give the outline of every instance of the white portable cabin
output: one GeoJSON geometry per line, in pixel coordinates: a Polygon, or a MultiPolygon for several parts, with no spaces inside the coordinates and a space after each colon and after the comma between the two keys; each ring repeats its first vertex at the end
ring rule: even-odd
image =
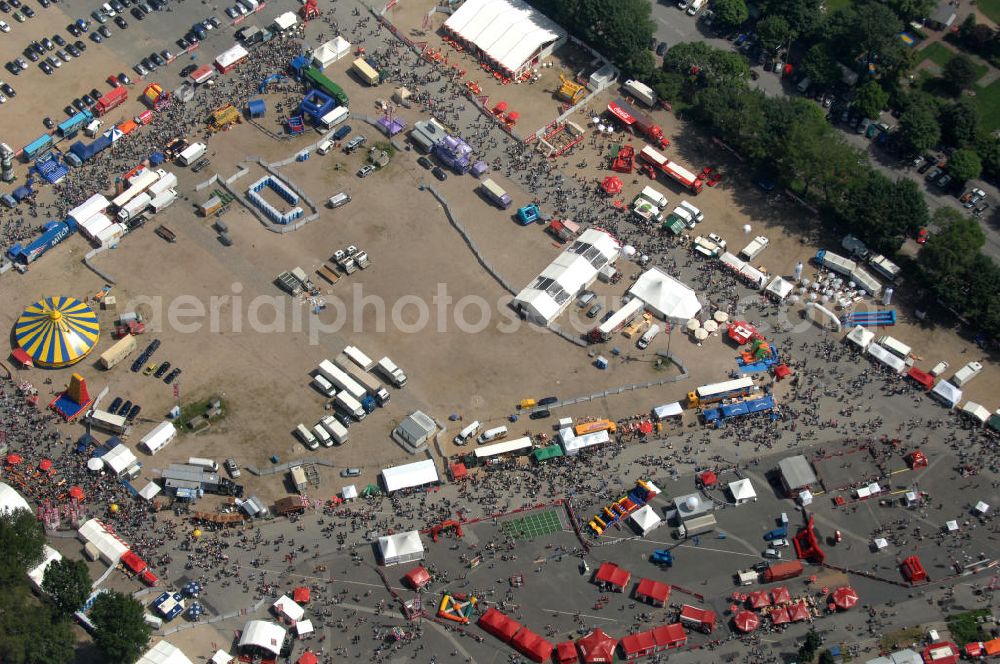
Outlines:
{"type": "Polygon", "coordinates": [[[177,436],[177,430],[171,422],[167,421],[163,421],[155,427],[140,440],[139,445],[146,448],[150,455],[154,455],[172,441],[177,436]]]}
{"type": "Polygon", "coordinates": [[[910,356],[912,348],[889,335],[883,335],[875,341],[898,357],[904,360],[910,356]]]}

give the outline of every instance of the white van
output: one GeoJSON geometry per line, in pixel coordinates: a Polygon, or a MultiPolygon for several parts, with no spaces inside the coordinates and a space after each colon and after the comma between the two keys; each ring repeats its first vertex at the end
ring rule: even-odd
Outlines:
{"type": "Polygon", "coordinates": [[[682,200],[678,205],[689,213],[696,223],[701,223],[704,219],[704,214],[696,207],[687,200],[682,200]]]}
{"type": "Polygon", "coordinates": [[[658,324],[654,324],[647,330],[637,342],[637,346],[639,349],[643,349],[647,348],[650,342],[658,335],[662,328],[658,324]]]}
{"type": "Polygon", "coordinates": [[[480,421],[474,421],[460,431],[458,435],[454,439],[454,443],[459,446],[464,445],[468,442],[470,438],[476,435],[481,425],[480,421]]]}
{"type": "Polygon", "coordinates": [[[318,145],[317,150],[318,155],[325,155],[329,153],[332,148],[333,143],[328,139],[323,141],[318,145]]]}
{"type": "Polygon", "coordinates": [[[303,444],[310,450],[318,449],[318,443],[315,437],[309,429],[301,423],[297,425],[295,432],[303,444]]]}
{"type": "Polygon", "coordinates": [[[312,379],[312,384],[320,393],[329,398],[333,398],[336,393],[336,389],[326,378],[321,375],[317,375],[312,379]]]}
{"type": "Polygon", "coordinates": [[[198,466],[214,472],[218,472],[218,465],[216,461],[207,458],[191,457],[188,460],[188,465],[198,466]]]}
{"type": "Polygon", "coordinates": [[[327,206],[332,209],[342,206],[351,201],[351,196],[345,192],[341,192],[329,198],[327,202],[327,206]]]}
{"type": "Polygon", "coordinates": [[[477,442],[481,444],[497,440],[504,437],[508,434],[508,430],[506,426],[495,427],[484,432],[477,438],[477,442]]]}
{"type": "Polygon", "coordinates": [[[333,443],[332,439],[328,431],[320,424],[316,424],[312,430],[316,438],[325,447],[332,447],[333,443]]]}

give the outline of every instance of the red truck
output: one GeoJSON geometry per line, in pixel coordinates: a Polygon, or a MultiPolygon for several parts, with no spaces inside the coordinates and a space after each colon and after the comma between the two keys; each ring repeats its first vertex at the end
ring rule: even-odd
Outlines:
{"type": "Polygon", "coordinates": [[[94,112],[97,116],[101,116],[125,102],[128,97],[128,92],[126,87],[122,86],[113,89],[103,96],[99,98],[93,108],[94,112]]]}
{"type": "Polygon", "coordinates": [[[802,574],[804,570],[802,563],[798,561],[788,561],[770,565],[763,573],[763,582],[768,583],[787,580],[798,576],[802,574]]]}
{"type": "Polygon", "coordinates": [[[643,135],[662,148],[669,145],[669,141],[665,136],[660,126],[647,115],[639,111],[623,100],[619,99],[608,104],[608,110],[614,117],[627,126],[632,127],[634,131],[643,135]]]}
{"type": "Polygon", "coordinates": [[[647,145],[643,147],[639,157],[641,161],[647,164],[656,171],[660,171],[686,187],[694,194],[700,193],[704,185],[704,181],[692,172],[673,162],[653,148],[647,145]]]}

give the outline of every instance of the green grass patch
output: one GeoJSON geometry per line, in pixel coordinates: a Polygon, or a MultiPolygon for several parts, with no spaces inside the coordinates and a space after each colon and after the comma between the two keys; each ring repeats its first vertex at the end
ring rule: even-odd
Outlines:
{"type": "Polygon", "coordinates": [[[987,132],[991,132],[1000,128],[1000,78],[989,85],[984,87],[976,86],[972,86],[976,94],[974,99],[980,115],[981,121],[981,128],[987,132]]]}
{"type": "Polygon", "coordinates": [[[979,609],[963,613],[951,615],[947,619],[947,625],[955,642],[961,647],[970,642],[982,641],[988,638],[977,618],[984,617],[990,615],[990,611],[986,609],[979,609]]]}
{"type": "Polygon", "coordinates": [[[181,426],[178,427],[186,430],[188,422],[197,417],[206,415],[207,410],[214,402],[219,401],[221,405],[219,414],[212,417],[211,422],[215,423],[225,418],[228,413],[228,404],[225,399],[218,396],[210,396],[203,399],[197,400],[181,406],[181,415],[178,421],[181,426]]]}
{"type": "Polygon", "coordinates": [[[846,8],[854,4],[854,0],[827,0],[826,4],[825,2],[827,12],[831,13],[841,9],[846,8]]]}
{"type": "Polygon", "coordinates": [[[978,0],[977,5],[978,9],[995,23],[1000,25],[1000,0],[978,0]]]}
{"type": "Polygon", "coordinates": [[[517,540],[528,540],[562,530],[562,526],[557,510],[548,510],[547,511],[531,514],[527,516],[501,522],[501,530],[507,536],[517,540]]]}
{"type": "Polygon", "coordinates": [[[894,651],[901,648],[908,647],[915,643],[920,642],[924,635],[923,630],[919,627],[911,627],[892,632],[882,636],[879,642],[882,652],[894,651]]]}
{"type": "Polygon", "coordinates": [[[929,59],[940,67],[944,67],[954,56],[956,53],[939,42],[933,42],[920,51],[920,62],[929,59]]]}

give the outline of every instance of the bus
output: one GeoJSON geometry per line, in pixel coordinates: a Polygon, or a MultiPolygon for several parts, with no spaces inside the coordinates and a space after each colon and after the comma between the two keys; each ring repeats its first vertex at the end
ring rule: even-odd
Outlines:
{"type": "Polygon", "coordinates": [[[729,398],[747,396],[755,390],[755,383],[751,377],[742,377],[737,379],[719,383],[702,386],[693,391],[688,393],[689,406],[694,407],[703,404],[714,403],[729,398]]]}
{"type": "Polygon", "coordinates": [[[523,437],[512,440],[498,443],[481,447],[474,450],[472,455],[475,461],[475,465],[481,465],[508,456],[526,456],[532,451],[533,447],[532,439],[529,437],[523,437]]]}
{"type": "Polygon", "coordinates": [[[71,138],[86,124],[93,119],[93,115],[88,109],[84,109],[66,120],[58,124],[57,129],[57,133],[64,138],[71,138]]]}
{"type": "Polygon", "coordinates": [[[343,88],[336,84],[315,67],[310,66],[303,69],[302,72],[303,77],[315,88],[332,96],[341,106],[348,106],[348,98],[343,88]]]}
{"type": "Polygon", "coordinates": [[[507,209],[511,206],[512,200],[510,196],[498,185],[492,179],[488,178],[481,182],[480,186],[483,192],[489,200],[502,209],[507,209]]]}

